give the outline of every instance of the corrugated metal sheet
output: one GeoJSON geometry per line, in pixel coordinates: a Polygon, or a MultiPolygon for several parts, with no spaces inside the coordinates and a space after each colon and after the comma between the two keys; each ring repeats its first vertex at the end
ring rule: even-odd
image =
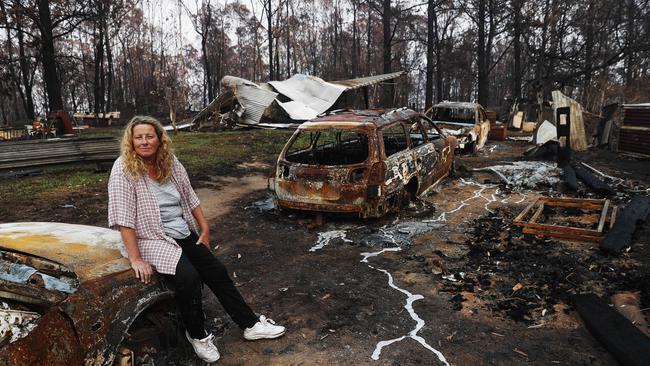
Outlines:
{"type": "Polygon", "coordinates": [[[285,103],[277,102],[279,106],[283,108],[287,113],[291,119],[298,121],[304,121],[313,119],[317,117],[318,113],[312,109],[307,107],[299,102],[294,101],[290,101],[285,103]]]}
{"type": "Polygon", "coordinates": [[[314,111],[316,115],[323,113],[332,107],[342,93],[346,90],[345,86],[328,83],[317,77],[300,74],[294,74],[291,78],[284,81],[273,81],[269,82],[275,90],[294,101],[302,104],[306,107],[314,111]]]}
{"type": "Polygon", "coordinates": [[[348,90],[350,90],[372,85],[377,84],[381,82],[393,79],[406,74],[406,71],[400,71],[398,72],[378,75],[359,78],[353,79],[334,81],[330,82],[331,84],[335,84],[343,86],[348,90]]]}
{"type": "Polygon", "coordinates": [[[241,84],[242,85],[237,85],[234,92],[239,102],[244,109],[242,117],[242,123],[255,125],[259,123],[265,110],[270,106],[277,96],[279,94],[259,88],[257,85],[241,84]]]}

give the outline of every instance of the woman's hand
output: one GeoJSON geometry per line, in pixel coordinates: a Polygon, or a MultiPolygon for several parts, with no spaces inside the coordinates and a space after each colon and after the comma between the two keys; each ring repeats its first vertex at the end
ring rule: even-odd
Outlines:
{"type": "Polygon", "coordinates": [[[200,229],[201,233],[198,240],[197,240],[196,244],[202,244],[206,246],[206,248],[210,249],[209,229],[205,217],[203,213],[200,205],[192,209],[192,213],[198,224],[200,229]]]}
{"type": "Polygon", "coordinates": [[[144,284],[148,284],[150,282],[153,270],[150,264],[142,259],[137,242],[136,231],[132,228],[120,226],[119,229],[123,242],[127,250],[131,266],[135,272],[136,278],[140,279],[144,284]]]}
{"type": "Polygon", "coordinates": [[[210,241],[209,234],[209,230],[207,229],[203,230],[202,230],[200,235],[198,239],[196,244],[198,245],[201,244],[205,246],[206,246],[206,248],[210,249],[209,243],[210,241]]]}
{"type": "Polygon", "coordinates": [[[142,259],[136,259],[131,261],[131,266],[135,272],[136,278],[140,279],[142,283],[147,284],[151,281],[151,278],[153,274],[153,270],[150,264],[142,259]]]}

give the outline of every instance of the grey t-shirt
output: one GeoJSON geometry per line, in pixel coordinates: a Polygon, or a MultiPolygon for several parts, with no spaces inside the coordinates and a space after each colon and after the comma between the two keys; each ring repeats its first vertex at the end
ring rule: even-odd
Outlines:
{"type": "Polygon", "coordinates": [[[182,216],[182,210],[180,205],[181,197],[179,192],[171,181],[167,181],[163,183],[156,182],[156,181],[147,177],[159,207],[160,211],[160,216],[165,234],[175,239],[183,239],[190,235],[190,230],[188,225],[182,216]]]}

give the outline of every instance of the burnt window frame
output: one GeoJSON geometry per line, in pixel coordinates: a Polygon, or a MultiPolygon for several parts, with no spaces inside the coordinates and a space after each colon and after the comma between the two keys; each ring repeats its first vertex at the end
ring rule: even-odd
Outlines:
{"type": "Polygon", "coordinates": [[[398,153],[412,149],[411,148],[411,143],[409,134],[405,131],[407,130],[403,120],[401,120],[396,122],[388,124],[384,126],[377,130],[378,134],[378,137],[381,142],[381,146],[383,158],[386,159],[398,153]],[[406,141],[406,147],[393,153],[389,155],[386,154],[386,147],[384,143],[384,137],[383,132],[388,129],[393,127],[397,125],[401,125],[406,141]]]}
{"type": "Polygon", "coordinates": [[[409,130],[408,134],[409,144],[409,149],[414,149],[424,145],[428,143],[429,141],[428,135],[425,130],[421,122],[421,118],[424,116],[417,116],[408,120],[409,130]],[[417,128],[419,132],[423,138],[422,143],[418,145],[414,145],[413,140],[411,137],[411,128],[413,124],[417,124],[417,128]]]}
{"type": "MultiPolygon", "coordinates": [[[[370,140],[373,138],[368,130],[361,128],[344,129],[333,127],[326,127],[328,128],[308,129],[300,129],[289,139],[285,145],[285,148],[282,154],[282,160],[287,163],[292,164],[317,165],[319,166],[330,167],[345,165],[358,165],[367,164],[371,156],[370,140]],[[312,154],[317,149],[319,140],[320,140],[324,132],[331,132],[335,130],[335,138],[336,142],[341,142],[341,133],[353,133],[359,135],[365,135],[366,139],[366,145],[367,153],[364,159],[359,162],[340,164],[311,164],[303,162],[289,160],[288,155],[289,157],[290,152],[302,154],[305,153],[312,154]],[[301,134],[310,133],[310,142],[307,148],[291,151],[292,146],[301,135],[301,134]]],[[[331,142],[326,145],[332,144],[331,142]]]]}
{"type": "Polygon", "coordinates": [[[426,133],[427,130],[424,127],[421,121],[421,119],[423,119],[429,123],[435,130],[439,135],[442,138],[447,137],[447,136],[437,125],[432,119],[424,115],[421,115],[416,118],[420,118],[420,124],[425,132],[426,136],[428,141],[430,141],[428,133],[426,133]]]}

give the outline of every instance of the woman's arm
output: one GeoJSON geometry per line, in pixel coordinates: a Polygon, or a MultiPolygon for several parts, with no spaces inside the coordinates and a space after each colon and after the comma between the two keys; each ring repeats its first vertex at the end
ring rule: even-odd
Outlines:
{"type": "Polygon", "coordinates": [[[209,228],[202,210],[200,204],[192,210],[192,214],[196,220],[199,226],[201,232],[198,240],[196,244],[201,244],[205,245],[210,250],[210,246],[209,244],[210,240],[209,235],[209,228]]]}
{"type": "Polygon", "coordinates": [[[138,278],[145,284],[149,283],[153,274],[153,270],[150,264],[142,259],[137,243],[137,237],[134,229],[123,226],[119,226],[120,233],[128,253],[128,259],[130,260],[131,266],[135,272],[136,278],[138,278]]]}

